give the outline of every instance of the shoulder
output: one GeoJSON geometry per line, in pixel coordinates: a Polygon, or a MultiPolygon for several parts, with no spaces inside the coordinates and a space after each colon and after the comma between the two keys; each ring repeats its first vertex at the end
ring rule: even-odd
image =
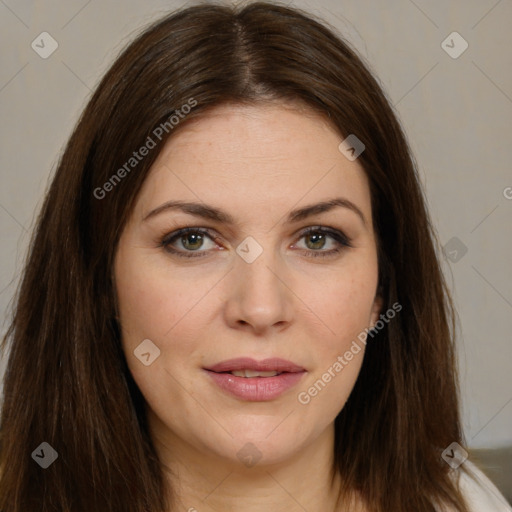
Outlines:
{"type": "Polygon", "coordinates": [[[512,512],[512,508],[504,497],[496,487],[489,479],[477,466],[467,460],[464,465],[467,471],[460,471],[460,475],[459,484],[461,493],[463,494],[472,512],[512,512]]]}

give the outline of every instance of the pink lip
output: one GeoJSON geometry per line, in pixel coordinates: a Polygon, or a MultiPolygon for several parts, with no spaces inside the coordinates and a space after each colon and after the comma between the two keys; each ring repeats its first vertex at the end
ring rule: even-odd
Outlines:
{"type": "Polygon", "coordinates": [[[221,389],[238,398],[248,401],[268,401],[276,398],[298,383],[306,371],[301,367],[289,361],[277,358],[272,358],[259,361],[249,358],[238,358],[225,361],[205,369],[212,379],[221,389]],[[271,371],[284,372],[279,375],[272,377],[255,377],[247,378],[235,376],[228,372],[245,369],[256,371],[271,371]]]}

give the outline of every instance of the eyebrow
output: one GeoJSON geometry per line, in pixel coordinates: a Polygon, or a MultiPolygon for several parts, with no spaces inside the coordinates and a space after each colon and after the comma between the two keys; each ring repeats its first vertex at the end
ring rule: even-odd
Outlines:
{"type": "MultiPolygon", "coordinates": [[[[235,219],[228,213],[215,207],[202,203],[178,201],[171,200],[161,205],[148,213],[143,220],[144,222],[164,212],[171,210],[180,210],[186,213],[214,221],[230,225],[236,225],[235,219]]],[[[310,205],[291,211],[288,215],[285,222],[288,224],[306,219],[311,216],[330,211],[337,207],[342,207],[350,210],[357,214],[366,226],[366,221],[362,211],[353,203],[345,198],[339,197],[330,200],[324,201],[310,205]]]]}

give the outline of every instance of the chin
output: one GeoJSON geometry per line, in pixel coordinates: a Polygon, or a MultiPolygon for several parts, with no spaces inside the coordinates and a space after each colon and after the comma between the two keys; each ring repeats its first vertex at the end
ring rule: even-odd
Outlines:
{"type": "Polygon", "coordinates": [[[250,429],[242,429],[234,425],[229,430],[234,436],[228,440],[226,439],[207,443],[215,454],[235,464],[234,466],[251,468],[257,465],[258,467],[276,465],[290,460],[300,450],[302,445],[308,440],[304,432],[300,435],[294,435],[295,427],[279,429],[284,425],[279,425],[283,420],[284,416],[279,418],[275,417],[263,422],[258,422],[250,429]]]}

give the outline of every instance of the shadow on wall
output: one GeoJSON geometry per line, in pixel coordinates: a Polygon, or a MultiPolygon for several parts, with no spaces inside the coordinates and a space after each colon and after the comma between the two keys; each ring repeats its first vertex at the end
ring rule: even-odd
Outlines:
{"type": "Polygon", "coordinates": [[[512,505],[512,446],[496,449],[472,449],[470,452],[470,460],[478,466],[489,478],[512,505]]]}

